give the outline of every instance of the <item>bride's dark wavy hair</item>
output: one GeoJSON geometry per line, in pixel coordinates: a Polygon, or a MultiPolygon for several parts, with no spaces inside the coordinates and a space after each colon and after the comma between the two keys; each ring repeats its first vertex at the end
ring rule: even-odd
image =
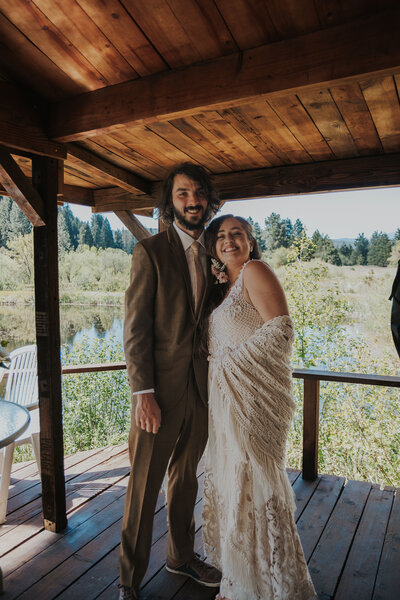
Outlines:
{"type": "Polygon", "coordinates": [[[226,219],[233,218],[239,221],[245,231],[248,238],[252,245],[252,250],[250,254],[250,259],[261,259],[261,253],[257,243],[257,241],[253,234],[253,230],[251,225],[247,220],[242,217],[236,216],[232,214],[228,214],[226,215],[222,215],[212,220],[207,228],[205,232],[205,239],[207,251],[213,258],[217,259],[216,250],[216,245],[218,232],[222,224],[226,219]]]}
{"type": "MultiPolygon", "coordinates": [[[[226,219],[233,218],[239,221],[245,231],[249,241],[252,245],[252,250],[250,254],[250,259],[261,259],[261,253],[256,239],[253,234],[253,230],[251,224],[244,218],[230,214],[226,214],[218,217],[212,220],[205,231],[205,243],[208,254],[213,258],[219,260],[216,253],[216,243],[219,230],[222,224],[226,219]]],[[[226,294],[229,283],[214,285],[206,306],[200,326],[201,331],[200,338],[200,348],[202,353],[208,355],[208,341],[207,337],[208,325],[208,320],[211,313],[222,301],[226,294]]]]}
{"type": "Polygon", "coordinates": [[[210,177],[203,167],[190,162],[185,162],[178,165],[171,170],[164,181],[158,206],[157,206],[160,218],[164,224],[169,225],[174,221],[174,217],[172,199],[172,192],[175,175],[184,175],[200,184],[203,189],[208,202],[207,211],[207,216],[206,223],[216,213],[220,206],[220,201],[216,190],[210,177]]]}

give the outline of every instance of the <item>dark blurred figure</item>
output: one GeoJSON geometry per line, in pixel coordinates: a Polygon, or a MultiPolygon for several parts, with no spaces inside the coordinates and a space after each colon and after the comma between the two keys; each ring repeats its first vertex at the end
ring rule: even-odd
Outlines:
{"type": "Polygon", "coordinates": [[[391,328],[394,342],[397,352],[400,358],[400,262],[399,260],[396,276],[394,280],[391,294],[389,300],[392,300],[391,323],[391,328]]]}

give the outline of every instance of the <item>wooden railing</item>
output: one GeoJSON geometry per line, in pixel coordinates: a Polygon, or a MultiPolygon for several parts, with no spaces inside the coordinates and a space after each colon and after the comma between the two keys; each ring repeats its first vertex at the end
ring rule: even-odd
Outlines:
{"type": "MultiPolygon", "coordinates": [[[[319,415],[320,381],[330,381],[340,383],[345,383],[392,387],[400,387],[400,377],[368,374],[326,371],[317,369],[293,369],[293,378],[304,379],[303,424],[303,448],[302,475],[303,479],[312,481],[318,477],[318,453],[319,431],[319,415]]],[[[116,362],[91,365],[66,366],[62,368],[62,375],[127,369],[125,362],[116,362]]]]}

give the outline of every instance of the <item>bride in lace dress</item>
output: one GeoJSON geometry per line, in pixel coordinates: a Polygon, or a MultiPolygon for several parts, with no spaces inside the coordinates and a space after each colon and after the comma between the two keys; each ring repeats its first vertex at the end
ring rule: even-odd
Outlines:
{"type": "Polygon", "coordinates": [[[209,251],[226,269],[216,273],[221,284],[214,288],[221,298],[213,300],[216,306],[209,318],[209,434],[203,507],[203,537],[208,560],[223,572],[218,600],[312,600],[315,595],[293,517],[295,507],[292,489],[285,471],[285,449],[287,436],[294,410],[292,395],[290,358],[293,328],[282,288],[270,268],[258,259],[260,254],[249,224],[243,218],[226,215],[212,221],[207,231],[209,251]]]}

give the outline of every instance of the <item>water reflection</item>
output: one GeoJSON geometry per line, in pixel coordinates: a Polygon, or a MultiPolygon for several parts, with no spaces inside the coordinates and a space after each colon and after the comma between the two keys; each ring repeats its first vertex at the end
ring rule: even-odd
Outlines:
{"type": "MultiPolygon", "coordinates": [[[[91,339],[115,337],[122,342],[123,320],[123,307],[119,306],[107,307],[99,307],[77,306],[60,306],[60,325],[61,343],[70,346],[74,343],[81,341],[84,335],[91,339]]],[[[36,342],[35,333],[35,315],[33,306],[4,306],[0,306],[0,338],[9,341],[7,348],[9,352],[19,347],[36,342]]]]}

